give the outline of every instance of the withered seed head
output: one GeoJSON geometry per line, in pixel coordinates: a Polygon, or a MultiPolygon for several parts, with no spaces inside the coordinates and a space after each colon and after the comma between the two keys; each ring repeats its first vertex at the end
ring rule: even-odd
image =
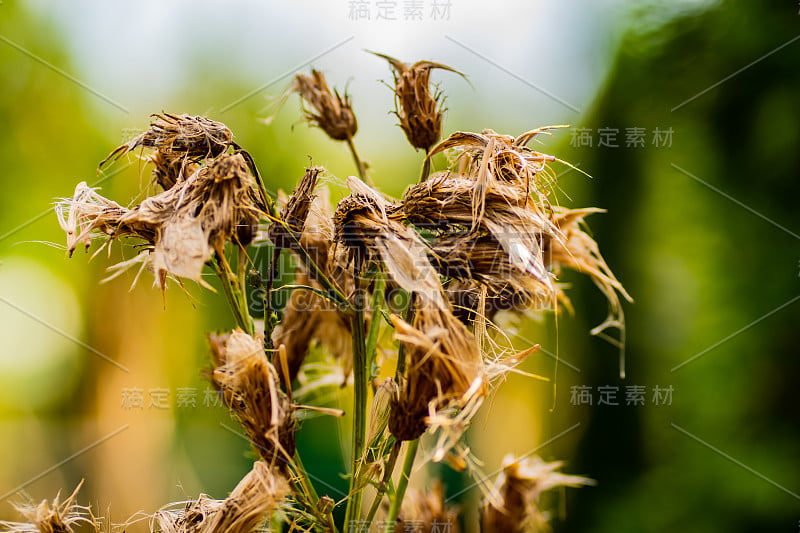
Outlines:
{"type": "Polygon", "coordinates": [[[297,424],[292,403],[286,394],[280,389],[277,371],[267,359],[260,341],[238,329],[228,335],[211,335],[209,338],[215,365],[211,377],[213,384],[221,391],[223,402],[239,420],[248,437],[263,460],[282,469],[294,455],[297,424]]]}
{"type": "Polygon", "coordinates": [[[189,503],[171,504],[156,512],[150,519],[150,531],[157,533],[252,533],[259,531],[270,512],[275,511],[290,492],[289,484],[282,474],[271,469],[266,463],[259,461],[254,464],[252,469],[239,483],[225,500],[214,500],[203,494],[195,501],[189,503]]]}
{"type": "Polygon", "coordinates": [[[357,131],[357,121],[351,106],[350,96],[346,94],[342,97],[336,90],[331,91],[323,73],[313,69],[310,74],[296,74],[290,89],[300,95],[306,119],[309,123],[320,128],[332,139],[342,141],[354,137],[357,131]]]}
{"type": "Polygon", "coordinates": [[[372,52],[377,56],[387,60],[392,67],[395,82],[396,114],[400,121],[400,126],[403,130],[410,144],[416,148],[428,150],[438,141],[441,135],[443,112],[443,95],[437,90],[432,90],[430,83],[430,70],[435,69],[441,69],[463,75],[453,68],[443,64],[426,61],[419,61],[413,64],[409,65],[389,56],[372,52]]]}
{"type": "Polygon", "coordinates": [[[583,477],[563,474],[557,471],[564,464],[560,461],[548,463],[537,457],[516,459],[510,455],[504,459],[504,466],[496,484],[501,500],[499,507],[488,502],[483,507],[483,531],[500,531],[512,533],[521,533],[549,531],[546,518],[539,506],[541,493],[556,487],[578,487],[586,485],[594,485],[595,481],[583,477]]]}
{"type": "Polygon", "coordinates": [[[459,508],[446,504],[444,488],[441,481],[437,480],[429,490],[410,489],[403,501],[402,508],[394,531],[414,531],[427,532],[446,531],[453,533],[459,533],[459,508]]]}
{"type": "Polygon", "coordinates": [[[307,168],[303,177],[286,203],[285,207],[281,210],[280,217],[283,223],[274,223],[270,229],[270,238],[278,249],[290,249],[295,248],[305,227],[314,197],[314,190],[318,181],[319,174],[325,169],[319,167],[307,168]]]}
{"type": "Polygon", "coordinates": [[[23,515],[25,522],[0,521],[0,528],[10,533],[73,533],[78,530],[84,531],[89,529],[97,533],[101,532],[101,524],[88,507],[77,504],[77,495],[83,483],[82,481],[71,495],[61,503],[59,494],[51,502],[44,500],[37,504],[29,500],[13,504],[17,511],[23,515]]]}
{"type": "Polygon", "coordinates": [[[444,407],[449,401],[461,399],[482,375],[481,359],[475,337],[450,311],[430,305],[417,308],[412,326],[396,316],[392,316],[396,339],[405,345],[407,350],[407,370],[405,379],[401,379],[399,393],[393,401],[389,424],[390,432],[399,440],[414,440],[427,430],[427,417],[432,403],[444,407]]]}
{"type": "Polygon", "coordinates": [[[201,116],[179,115],[165,113],[161,115],[156,114],[152,115],[154,119],[147,131],[115,149],[100,164],[100,168],[109,160],[116,159],[140,146],[153,148],[166,154],[177,157],[185,157],[190,160],[197,161],[206,158],[212,158],[221,154],[231,146],[233,137],[231,130],[223,124],[201,116]]]}

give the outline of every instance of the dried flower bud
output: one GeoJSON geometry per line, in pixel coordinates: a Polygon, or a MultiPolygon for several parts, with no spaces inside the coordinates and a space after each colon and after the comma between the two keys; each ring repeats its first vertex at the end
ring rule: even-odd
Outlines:
{"type": "Polygon", "coordinates": [[[188,504],[182,503],[169,505],[155,513],[150,520],[150,530],[156,533],[252,533],[260,530],[269,513],[275,511],[290,492],[289,484],[283,475],[272,470],[266,463],[260,461],[253,464],[253,468],[239,483],[225,500],[214,500],[203,494],[195,501],[188,504]]]}
{"type": "Polygon", "coordinates": [[[538,504],[542,493],[553,488],[562,486],[571,487],[579,487],[583,485],[594,485],[594,481],[584,477],[561,474],[557,470],[563,466],[562,462],[545,463],[540,457],[514,459],[510,454],[504,460],[504,466],[496,484],[501,500],[497,506],[486,502],[483,510],[482,531],[500,531],[512,533],[526,533],[550,531],[545,517],[538,504]]]}
{"type": "Polygon", "coordinates": [[[282,223],[274,223],[270,229],[270,238],[278,249],[294,249],[304,229],[314,198],[314,190],[318,181],[319,174],[325,169],[318,167],[307,168],[304,175],[281,211],[280,216],[282,223]]]}
{"type": "Polygon", "coordinates": [[[403,501],[401,510],[394,531],[414,531],[422,533],[435,533],[439,531],[446,531],[453,533],[459,533],[459,508],[446,504],[444,488],[440,480],[436,480],[432,488],[425,490],[412,489],[408,491],[403,501]]]}
{"type": "Polygon", "coordinates": [[[395,328],[395,338],[406,346],[406,378],[401,378],[399,393],[393,402],[389,425],[390,432],[399,440],[414,440],[427,430],[427,416],[432,406],[443,406],[454,400],[464,397],[482,373],[482,364],[475,337],[450,311],[430,305],[417,308],[412,326],[395,315],[391,317],[395,328]]]}
{"type": "Polygon", "coordinates": [[[435,69],[441,69],[464,75],[449,66],[428,61],[417,61],[412,66],[386,55],[375,53],[379,57],[387,60],[392,67],[395,85],[396,107],[395,113],[400,121],[400,126],[403,130],[410,144],[415,148],[429,150],[439,139],[441,135],[443,112],[443,95],[437,90],[432,91],[430,84],[430,70],[435,69]]]}
{"type": "Polygon", "coordinates": [[[82,481],[64,502],[59,502],[60,494],[51,502],[44,500],[37,505],[29,500],[13,504],[15,509],[24,516],[25,522],[0,521],[0,528],[11,533],[73,533],[78,529],[83,530],[83,526],[90,528],[96,533],[100,533],[101,525],[99,521],[92,513],[89,507],[81,506],[76,503],[78,493],[83,483],[82,481]]]}
{"type": "Polygon", "coordinates": [[[278,387],[280,383],[276,369],[268,362],[261,342],[238,329],[228,335],[211,335],[210,340],[215,366],[211,376],[213,384],[221,391],[223,402],[239,420],[251,442],[261,457],[271,465],[276,464],[282,467],[294,456],[297,424],[291,399],[278,387]]]}
{"type": "Polygon", "coordinates": [[[202,159],[216,157],[226,151],[232,145],[233,134],[224,124],[199,116],[166,114],[160,115],[156,114],[152,115],[154,119],[147,131],[115,149],[100,163],[100,167],[110,160],[115,160],[140,146],[153,148],[167,156],[170,162],[185,156],[188,160],[196,162],[202,159]]]}
{"type": "Polygon", "coordinates": [[[353,138],[357,131],[357,121],[351,106],[350,97],[345,93],[343,98],[336,90],[331,91],[323,73],[313,69],[311,74],[296,74],[290,89],[300,95],[306,119],[309,123],[320,128],[332,139],[341,141],[353,138]]]}

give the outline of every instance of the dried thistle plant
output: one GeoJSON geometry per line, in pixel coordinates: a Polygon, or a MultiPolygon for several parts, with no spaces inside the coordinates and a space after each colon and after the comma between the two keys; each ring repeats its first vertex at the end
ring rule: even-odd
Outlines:
{"type": "Polygon", "coordinates": [[[516,459],[510,455],[504,459],[503,468],[496,485],[502,500],[500,505],[488,503],[483,506],[482,531],[500,531],[512,533],[530,533],[550,531],[547,515],[540,509],[540,500],[541,494],[556,487],[578,487],[586,485],[594,485],[594,481],[584,477],[563,474],[557,471],[564,465],[559,461],[548,463],[537,457],[516,459]]]}
{"type": "MultiPolygon", "coordinates": [[[[584,226],[584,218],[598,208],[570,209],[557,204],[553,191],[556,179],[548,166],[560,160],[527,147],[534,138],[554,128],[535,129],[514,137],[486,130],[480,133],[456,132],[441,141],[443,95],[430,82],[431,69],[457,70],[426,60],[409,65],[377,53],[390,63],[394,74],[397,118],[412,147],[426,150],[420,182],[410,185],[400,199],[388,198],[372,186],[352,140],[358,127],[349,97],[331,89],[320,71],[296,75],[289,90],[301,96],[305,118],[333,139],[348,142],[359,176],[345,180],[351,192],[332,207],[322,182],[323,168],[309,167],[290,196],[276,199],[268,195],[252,156],[236,144],[226,125],[203,117],[169,114],[155,115],[149,129],[112,152],[101,165],[141,148],[158,190],[131,207],[109,200],[84,183],[55,206],[70,254],[99,240],[98,252],[116,241],[134,241],[137,255],[113,266],[113,277],[134,266],[151,269],[163,290],[167,278],[196,280],[203,287],[206,268],[216,275],[237,326],[231,333],[209,336],[213,363],[209,377],[261,459],[224,501],[206,497],[155,512],[149,525],[152,533],[249,532],[280,523],[292,531],[334,531],[368,527],[381,512],[391,526],[418,524],[430,532],[443,520],[453,532],[458,512],[446,505],[441,483],[426,493],[406,491],[415,463],[442,462],[473,475],[485,499],[482,531],[538,531],[546,526],[539,495],[551,487],[589,485],[588,479],[558,473],[561,464],[532,459],[508,459],[495,486],[488,481],[465,436],[476,414],[511,372],[526,373],[518,367],[539,345],[517,352],[492,320],[500,309],[518,314],[572,307],[559,277],[564,268],[589,276],[609,302],[609,318],[593,332],[612,327],[624,331],[622,299],[630,299],[584,226]],[[339,401],[351,402],[351,418],[348,496],[337,502],[316,492],[296,445],[301,409],[340,417],[339,401]],[[431,158],[443,152],[450,156],[446,169],[430,176],[431,158]],[[249,246],[267,243],[265,266],[255,264],[249,246]],[[333,518],[336,505],[345,505],[345,522],[333,518]],[[287,304],[280,305],[275,295],[290,290],[287,304]],[[263,316],[250,316],[255,303],[263,305],[263,316]],[[399,477],[394,467],[405,449],[399,477]],[[372,493],[373,501],[366,508],[363,495],[372,493]],[[331,402],[319,391],[330,390],[331,402]]],[[[75,505],[75,493],[67,501],[30,507],[25,522],[9,531],[72,532],[71,525],[98,523],[85,508],[75,505]]]]}
{"type": "Polygon", "coordinates": [[[154,514],[150,522],[151,533],[250,533],[262,530],[262,526],[270,513],[277,510],[290,491],[288,481],[277,473],[266,463],[259,461],[254,464],[252,469],[240,482],[225,500],[214,500],[203,494],[195,501],[184,504],[183,509],[176,509],[176,504],[170,505],[154,514]]]}
{"type": "Polygon", "coordinates": [[[351,139],[355,136],[358,127],[356,117],[352,109],[351,98],[345,93],[343,97],[335,90],[330,89],[323,73],[313,69],[310,75],[300,73],[295,76],[290,90],[299,94],[304,104],[303,108],[306,120],[311,124],[321,129],[332,139],[340,141],[351,139]]]}
{"type": "Polygon", "coordinates": [[[429,61],[419,61],[413,64],[409,65],[387,55],[375,53],[375,55],[388,61],[393,70],[395,86],[396,108],[395,113],[400,121],[400,126],[404,132],[409,142],[413,147],[427,151],[440,139],[441,135],[443,112],[443,96],[441,92],[430,86],[430,72],[434,69],[440,69],[456,73],[463,76],[460,72],[446,65],[429,61]]]}
{"type": "Polygon", "coordinates": [[[6,533],[73,533],[81,527],[89,528],[97,533],[101,533],[101,521],[93,515],[90,508],[77,504],[77,495],[83,483],[82,481],[69,497],[61,503],[59,494],[50,502],[45,500],[36,505],[31,499],[13,504],[15,508],[26,520],[22,522],[0,521],[0,527],[6,533]]]}
{"type": "Polygon", "coordinates": [[[212,382],[221,392],[222,400],[238,420],[260,457],[268,464],[282,470],[291,461],[295,451],[295,434],[298,424],[294,414],[295,408],[286,393],[280,389],[277,370],[268,362],[261,342],[240,330],[236,330],[228,335],[211,335],[210,342],[215,365],[211,376],[212,382]]]}

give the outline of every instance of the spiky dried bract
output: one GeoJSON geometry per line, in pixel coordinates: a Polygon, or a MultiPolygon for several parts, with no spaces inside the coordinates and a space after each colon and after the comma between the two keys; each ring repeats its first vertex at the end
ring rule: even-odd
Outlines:
{"type": "Polygon", "coordinates": [[[330,89],[323,73],[313,69],[310,74],[296,74],[289,90],[300,94],[306,119],[309,123],[320,128],[332,139],[341,141],[353,138],[357,131],[357,121],[351,105],[350,97],[346,93],[343,97],[335,90],[330,89]]]}
{"type": "Polygon", "coordinates": [[[225,500],[214,500],[203,494],[197,500],[186,504],[183,509],[162,509],[153,515],[150,526],[152,533],[250,533],[261,530],[270,513],[275,511],[290,492],[289,484],[284,476],[270,468],[267,463],[259,461],[254,464],[253,468],[240,482],[225,500]]]}
{"type": "Polygon", "coordinates": [[[619,295],[630,302],[633,300],[615,276],[601,254],[597,243],[582,227],[585,217],[593,213],[604,212],[604,210],[595,208],[569,209],[559,207],[555,209],[554,223],[559,228],[560,238],[551,242],[548,252],[553,265],[557,268],[562,266],[588,275],[605,296],[609,306],[609,313],[605,321],[593,329],[591,333],[596,334],[608,328],[616,328],[624,332],[624,316],[619,295]]]}
{"type": "Polygon", "coordinates": [[[423,533],[434,533],[444,531],[451,533],[456,533],[460,532],[459,523],[459,508],[446,504],[444,488],[438,479],[429,490],[410,489],[403,500],[402,507],[394,531],[413,531],[423,533]]]}
{"type": "Polygon", "coordinates": [[[462,75],[461,73],[449,66],[428,61],[419,61],[413,64],[409,65],[389,56],[375,53],[377,56],[387,60],[392,67],[395,85],[396,114],[400,122],[400,126],[403,130],[410,144],[417,149],[429,150],[439,139],[441,135],[443,112],[443,97],[440,91],[431,88],[430,81],[430,72],[434,69],[442,69],[462,75]]]}
{"type": "Polygon", "coordinates": [[[563,466],[563,462],[545,462],[538,457],[516,459],[510,455],[504,459],[503,469],[496,483],[501,500],[500,505],[494,505],[487,502],[484,506],[482,519],[483,531],[500,531],[512,533],[526,533],[545,532],[550,530],[547,521],[547,515],[540,509],[540,497],[542,493],[556,487],[577,487],[595,484],[593,480],[583,477],[563,474],[557,471],[563,466]]]}
{"type": "Polygon", "coordinates": [[[209,336],[215,365],[211,376],[213,384],[221,391],[223,401],[240,422],[248,437],[262,459],[270,464],[284,468],[294,455],[295,447],[295,434],[298,424],[294,414],[295,409],[289,397],[280,389],[278,373],[267,359],[261,342],[238,329],[229,334],[209,336]]]}
{"type": "Polygon", "coordinates": [[[398,394],[392,403],[392,410],[389,422],[389,430],[399,440],[414,440],[424,433],[428,426],[427,416],[429,412],[466,398],[468,391],[478,383],[479,395],[485,394],[482,371],[482,361],[474,335],[448,310],[424,302],[417,308],[411,325],[395,315],[390,318],[395,328],[395,338],[406,346],[406,375],[400,378],[398,394]]]}
{"type": "Polygon", "coordinates": [[[109,160],[116,159],[140,146],[155,149],[167,156],[170,164],[182,158],[196,162],[203,159],[217,157],[228,149],[232,144],[233,135],[230,129],[223,124],[201,116],[179,115],[165,113],[152,115],[153,119],[148,130],[112,151],[100,164],[101,168],[109,160]]]}
{"type": "Polygon", "coordinates": [[[83,483],[82,481],[67,499],[60,503],[60,494],[51,502],[44,500],[38,504],[28,501],[14,503],[15,509],[22,514],[25,520],[24,522],[0,521],[0,527],[4,533],[74,533],[78,528],[87,527],[97,533],[101,531],[100,522],[91,512],[89,507],[77,505],[77,495],[83,483]]]}

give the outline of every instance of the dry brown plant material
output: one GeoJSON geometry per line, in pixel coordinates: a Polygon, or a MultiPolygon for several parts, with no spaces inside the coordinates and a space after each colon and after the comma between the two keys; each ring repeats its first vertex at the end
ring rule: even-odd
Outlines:
{"type": "Polygon", "coordinates": [[[445,502],[445,492],[441,482],[437,480],[429,490],[410,489],[404,499],[401,511],[394,531],[413,531],[423,533],[436,533],[442,531],[446,531],[450,533],[459,533],[459,509],[445,502]]]}
{"type": "Polygon", "coordinates": [[[443,94],[437,90],[432,90],[430,83],[430,72],[434,69],[440,69],[456,73],[463,76],[460,72],[446,65],[429,61],[419,61],[413,64],[409,65],[389,56],[378,53],[374,54],[388,61],[393,70],[395,86],[396,115],[400,121],[400,126],[404,132],[410,144],[417,149],[429,150],[439,139],[441,135],[443,112],[443,94]]]}
{"type": "Polygon", "coordinates": [[[160,193],[143,200],[141,204],[129,209],[103,197],[83,182],[77,185],[73,198],[62,200],[57,206],[60,224],[67,234],[68,251],[71,255],[79,244],[89,248],[94,237],[104,237],[107,243],[122,237],[134,237],[146,241],[141,248],[152,253],[142,259],[153,271],[163,289],[168,276],[190,279],[203,283],[201,278],[203,267],[214,251],[221,253],[226,241],[242,246],[250,242],[265,208],[259,197],[255,180],[243,155],[237,153],[221,155],[178,184],[160,193]]]}
{"type": "Polygon", "coordinates": [[[15,508],[24,518],[25,522],[0,521],[0,526],[4,532],[11,533],[73,533],[80,528],[84,527],[89,528],[97,533],[101,531],[100,522],[91,512],[90,508],[77,504],[77,495],[83,483],[82,481],[69,497],[61,502],[59,493],[52,502],[44,500],[37,505],[29,500],[13,504],[15,508]]]}
{"type": "Polygon", "coordinates": [[[395,316],[391,316],[395,330],[395,338],[406,346],[407,368],[406,377],[401,379],[397,396],[392,403],[388,429],[399,440],[414,440],[428,429],[428,410],[435,410],[435,406],[445,406],[454,400],[461,400],[475,382],[483,381],[482,362],[474,336],[451,312],[428,303],[416,309],[412,325],[395,316]]]}
{"type": "Polygon", "coordinates": [[[555,487],[577,487],[596,484],[593,480],[583,477],[563,474],[557,471],[564,465],[559,461],[547,463],[538,457],[516,459],[509,455],[504,460],[503,469],[496,483],[501,499],[500,506],[486,502],[483,509],[482,532],[534,533],[550,531],[547,521],[547,515],[540,509],[540,498],[541,494],[555,487]]]}
{"type": "Polygon", "coordinates": [[[238,420],[260,457],[269,464],[283,470],[295,453],[295,434],[298,424],[294,414],[295,408],[290,399],[280,388],[279,374],[267,359],[261,341],[237,329],[230,334],[210,336],[210,344],[215,366],[211,375],[213,384],[220,390],[223,402],[238,420]]]}
{"type": "Polygon", "coordinates": [[[214,500],[203,494],[197,500],[186,504],[183,509],[163,509],[155,513],[151,519],[150,528],[153,533],[249,533],[261,530],[270,513],[275,511],[290,492],[289,484],[281,474],[274,471],[267,463],[259,461],[254,464],[253,468],[240,482],[225,500],[214,500]]]}
{"type": "Polygon", "coordinates": [[[100,168],[109,160],[115,160],[139,147],[153,148],[165,155],[170,162],[183,158],[195,162],[207,158],[217,157],[233,145],[233,136],[231,131],[223,124],[201,116],[179,115],[165,113],[152,115],[153,119],[148,130],[112,151],[100,164],[100,168]]]}
{"type": "Polygon", "coordinates": [[[332,139],[341,141],[352,139],[357,131],[357,121],[351,105],[350,97],[346,93],[343,97],[335,90],[330,89],[323,73],[313,69],[310,74],[296,74],[289,90],[300,94],[306,120],[311,124],[320,128],[332,139]]]}

